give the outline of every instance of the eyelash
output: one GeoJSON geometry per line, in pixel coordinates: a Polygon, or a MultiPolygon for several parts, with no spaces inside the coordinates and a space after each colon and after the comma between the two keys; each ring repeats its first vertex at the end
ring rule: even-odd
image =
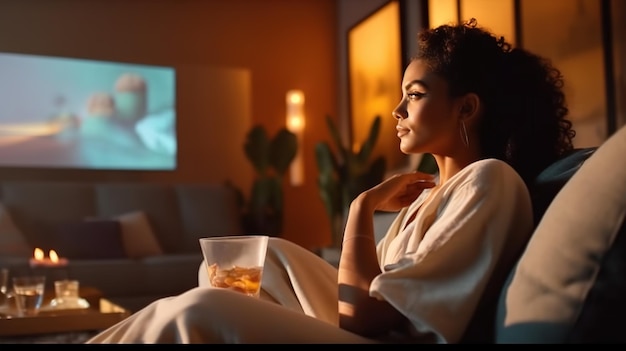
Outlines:
{"type": "Polygon", "coordinates": [[[411,100],[417,100],[422,98],[426,96],[426,93],[414,92],[410,92],[412,93],[408,93],[407,95],[410,101],[411,100]]]}

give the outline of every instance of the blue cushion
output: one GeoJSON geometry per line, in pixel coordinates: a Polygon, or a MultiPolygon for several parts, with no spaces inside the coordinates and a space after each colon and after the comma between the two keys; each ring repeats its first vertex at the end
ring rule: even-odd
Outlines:
{"type": "Polygon", "coordinates": [[[533,210],[535,226],[538,224],[546,210],[556,195],[565,184],[587,159],[598,149],[594,147],[584,148],[576,149],[563,156],[563,157],[549,166],[538,175],[535,181],[529,189],[533,206],[533,210]]]}

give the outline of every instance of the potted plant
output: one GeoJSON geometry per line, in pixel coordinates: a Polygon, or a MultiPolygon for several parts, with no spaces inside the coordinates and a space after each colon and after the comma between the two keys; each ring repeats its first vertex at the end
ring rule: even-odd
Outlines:
{"type": "Polygon", "coordinates": [[[245,233],[260,233],[275,236],[281,235],[283,227],[283,178],[288,168],[296,155],[297,149],[297,136],[285,128],[281,128],[271,139],[262,125],[256,125],[248,132],[244,147],[245,156],[251,163],[256,173],[256,177],[253,181],[248,202],[245,198],[241,190],[233,186],[238,194],[243,215],[243,225],[245,233]]]}
{"type": "Polygon", "coordinates": [[[316,159],[319,172],[318,177],[318,183],[320,194],[331,223],[332,246],[337,248],[341,246],[345,213],[353,199],[363,191],[381,182],[384,178],[386,167],[386,160],[382,155],[372,159],[372,153],[380,131],[381,117],[377,115],[371,125],[368,136],[359,149],[354,151],[349,147],[345,146],[341,139],[337,127],[330,116],[326,116],[327,125],[337,153],[333,153],[330,145],[326,142],[318,142],[315,146],[316,159]]]}

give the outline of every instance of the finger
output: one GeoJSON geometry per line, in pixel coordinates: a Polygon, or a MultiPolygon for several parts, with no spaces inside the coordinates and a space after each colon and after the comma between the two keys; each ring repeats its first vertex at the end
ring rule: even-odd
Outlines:
{"type": "Polygon", "coordinates": [[[434,181],[435,177],[433,174],[424,173],[416,171],[412,173],[410,173],[410,176],[412,180],[412,182],[423,182],[434,181]]]}
{"type": "Polygon", "coordinates": [[[422,181],[416,181],[411,183],[407,185],[407,190],[416,191],[422,192],[425,188],[426,189],[432,188],[436,186],[436,183],[433,181],[420,180],[422,181]]]}

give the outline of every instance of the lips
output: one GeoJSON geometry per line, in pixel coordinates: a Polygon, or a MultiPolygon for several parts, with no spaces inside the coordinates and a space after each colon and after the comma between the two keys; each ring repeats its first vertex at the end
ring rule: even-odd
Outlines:
{"type": "Polygon", "coordinates": [[[409,133],[410,130],[399,126],[396,127],[397,132],[397,136],[400,138],[409,133]]]}

